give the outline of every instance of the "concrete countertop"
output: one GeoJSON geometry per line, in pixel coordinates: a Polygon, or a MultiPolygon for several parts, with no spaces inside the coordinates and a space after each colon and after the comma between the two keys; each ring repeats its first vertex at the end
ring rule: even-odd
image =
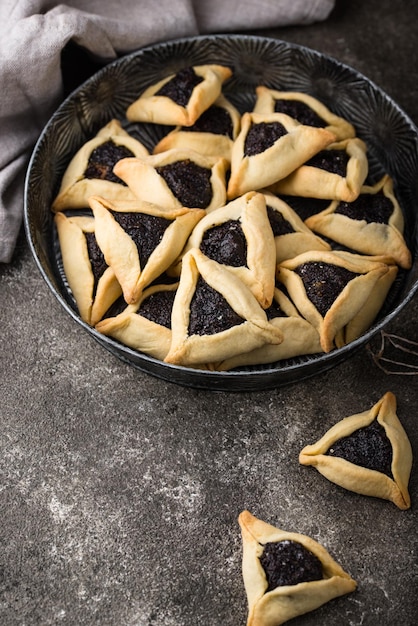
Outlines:
{"type": "MultiPolygon", "coordinates": [[[[248,609],[241,573],[242,546],[237,517],[243,509],[285,530],[303,533],[320,542],[358,583],[358,590],[292,622],[296,626],[347,624],[359,626],[412,626],[417,623],[418,537],[418,475],[415,461],[410,481],[411,509],[403,512],[389,502],[357,495],[335,486],[313,469],[298,465],[299,449],[317,440],[330,426],[344,417],[371,408],[387,390],[395,393],[399,415],[418,459],[418,377],[386,374],[374,364],[367,347],[331,370],[305,381],[269,391],[231,394],[188,389],[152,377],[121,362],[96,343],[61,308],[42,279],[22,233],[12,264],[0,267],[1,350],[0,355],[1,428],[0,539],[0,621],[4,626],[27,625],[244,626],[248,609]]],[[[267,31],[263,34],[302,44],[326,53],[364,73],[392,97],[416,123],[418,119],[418,5],[397,0],[339,2],[327,23],[267,31]]],[[[418,299],[414,297],[387,331],[418,341],[418,299]]]]}

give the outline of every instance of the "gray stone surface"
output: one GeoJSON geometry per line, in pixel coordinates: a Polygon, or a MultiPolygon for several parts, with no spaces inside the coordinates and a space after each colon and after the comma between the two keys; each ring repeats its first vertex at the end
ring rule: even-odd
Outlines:
{"type": "MultiPolygon", "coordinates": [[[[241,574],[241,541],[236,517],[245,507],[262,519],[288,530],[305,533],[322,543],[358,582],[358,590],[292,622],[296,626],[347,624],[359,626],[412,626],[417,623],[418,528],[418,480],[415,462],[410,483],[412,509],[402,512],[391,503],[346,492],[325,480],[315,470],[298,465],[298,452],[342,417],[370,408],[388,389],[397,395],[399,416],[418,456],[418,378],[384,374],[373,362],[366,347],[335,368],[312,379],[272,391],[232,394],[192,390],[155,379],[119,361],[86,335],[60,307],[42,280],[22,235],[12,265],[0,267],[0,348],[1,440],[0,527],[1,551],[0,622],[6,626],[39,624],[157,626],[244,626],[247,610],[241,574]]],[[[418,4],[385,0],[341,2],[327,23],[300,28],[278,29],[264,33],[318,49],[360,70],[384,89],[418,122],[417,41],[418,4]]],[[[418,341],[416,297],[387,330],[418,341]]]]}

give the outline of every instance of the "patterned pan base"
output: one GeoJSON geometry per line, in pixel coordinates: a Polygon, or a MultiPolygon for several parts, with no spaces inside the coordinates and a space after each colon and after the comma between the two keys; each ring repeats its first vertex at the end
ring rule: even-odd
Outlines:
{"type": "Polygon", "coordinates": [[[35,260],[50,289],[70,315],[103,346],[120,359],[150,374],[178,384],[199,388],[228,391],[262,390],[301,380],[325,370],[346,359],[396,316],[418,289],[417,230],[418,130],[401,109],[379,88],[353,69],[315,51],[278,40],[259,37],[235,35],[216,35],[203,37],[188,38],[149,47],[115,61],[101,70],[79,88],[61,105],[45,128],[35,148],[27,174],[25,197],[25,228],[35,260]],[[407,272],[401,272],[378,319],[372,328],[358,340],[331,353],[298,358],[265,366],[251,367],[229,372],[209,372],[168,365],[132,350],[98,333],[80,320],[71,294],[63,276],[50,206],[68,162],[76,150],[112,118],[119,118],[127,129],[150,149],[164,134],[159,126],[128,124],[123,115],[127,106],[149,85],[185,66],[217,62],[233,69],[233,77],[226,86],[225,93],[241,112],[252,109],[254,102],[254,89],[259,83],[275,89],[306,92],[323,101],[332,111],[353,123],[359,136],[367,142],[370,162],[370,180],[376,180],[386,171],[395,181],[397,194],[405,215],[405,235],[413,256],[413,268],[407,272]]]}

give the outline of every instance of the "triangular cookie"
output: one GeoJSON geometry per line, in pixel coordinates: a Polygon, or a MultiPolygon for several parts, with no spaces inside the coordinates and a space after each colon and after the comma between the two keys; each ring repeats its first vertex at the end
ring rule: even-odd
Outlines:
{"type": "Polygon", "coordinates": [[[229,67],[213,64],[181,68],[178,72],[164,78],[147,88],[128,108],[126,112],[127,119],[131,121],[150,122],[159,124],[191,126],[203,112],[217,99],[221,92],[223,84],[233,73],[229,67]]]}
{"type": "Polygon", "coordinates": [[[190,233],[196,224],[206,213],[202,210],[194,210],[181,213],[174,211],[172,215],[156,206],[137,201],[135,211],[133,206],[129,204],[129,211],[126,211],[126,205],[117,205],[99,197],[91,197],[90,203],[95,219],[97,240],[107,262],[113,269],[122,287],[125,300],[129,304],[136,303],[143,289],[161,275],[179,256],[190,233]]]}
{"type": "Polygon", "coordinates": [[[211,156],[205,156],[191,150],[179,150],[174,149],[143,158],[128,158],[121,161],[115,166],[115,172],[128,186],[138,199],[171,209],[185,208],[212,210],[224,204],[226,200],[226,173],[228,165],[227,159],[211,156]]]}
{"type": "Polygon", "coordinates": [[[244,351],[249,351],[267,343],[280,343],[283,338],[281,331],[268,321],[266,314],[247,286],[224,266],[209,258],[197,249],[192,249],[183,256],[179,285],[173,307],[172,320],[172,345],[165,361],[173,364],[194,366],[222,361],[244,351]]]}
{"type": "Polygon", "coordinates": [[[312,216],[306,220],[306,225],[314,231],[335,241],[357,252],[370,255],[387,255],[392,256],[395,262],[405,269],[409,269],[411,265],[411,254],[403,238],[404,220],[401,208],[394,193],[392,179],[386,175],[373,186],[363,186],[357,199],[351,202],[335,201],[325,210],[312,216]]]}
{"type": "Polygon", "coordinates": [[[84,144],[77,152],[71,160],[63,176],[58,194],[52,205],[52,210],[57,211],[69,208],[88,208],[88,198],[93,195],[104,195],[111,201],[115,200],[132,199],[134,196],[127,186],[113,173],[113,167],[118,160],[129,157],[143,157],[148,155],[147,149],[137,140],[125,131],[118,120],[113,119],[97,133],[95,137],[84,144]]]}
{"type": "Polygon", "coordinates": [[[271,186],[270,191],[278,195],[286,194],[314,198],[334,200],[343,200],[350,202],[357,198],[368,174],[368,164],[366,144],[358,137],[337,142],[320,151],[289,175],[271,186]]]}
{"type": "Polygon", "coordinates": [[[354,591],[357,584],[330,555],[323,546],[308,536],[298,533],[284,531],[260,520],[247,511],[243,511],[239,516],[239,524],[241,529],[243,550],[242,571],[248,604],[248,613],[247,626],[278,626],[298,616],[314,610],[331,600],[354,591]],[[298,564],[294,567],[295,558],[298,564]]]}
{"type": "Polygon", "coordinates": [[[65,275],[77,305],[81,319],[88,324],[94,326],[103,316],[109,308],[122,295],[122,290],[113,270],[105,262],[102,252],[97,244],[95,233],[95,221],[93,217],[87,216],[73,216],[67,217],[64,213],[60,212],[55,215],[54,220],[57,230],[65,275]]]}
{"type": "Polygon", "coordinates": [[[346,489],[364,495],[373,496],[391,501],[401,509],[408,509],[411,505],[408,485],[412,464],[412,448],[406,433],[396,413],[397,407],[396,398],[392,392],[387,392],[371,409],[345,418],[336,424],[319,440],[315,444],[306,446],[300,453],[299,460],[302,465],[312,465],[329,480],[346,489]]]}
{"type": "Polygon", "coordinates": [[[286,114],[274,113],[263,115],[255,113],[245,112],[241,119],[241,130],[233,145],[231,157],[231,174],[227,190],[228,199],[232,199],[252,190],[260,190],[288,176],[318,152],[335,141],[335,135],[324,129],[301,125],[286,114]]]}
{"type": "Polygon", "coordinates": [[[277,279],[284,284],[293,302],[301,313],[319,331],[322,349],[327,353],[334,348],[337,336],[339,345],[353,340],[371,325],[380,309],[397,274],[397,268],[389,257],[368,257],[341,251],[333,251],[327,252],[311,251],[284,262],[278,266],[277,279]]]}
{"type": "Polygon", "coordinates": [[[329,131],[333,133],[338,141],[356,136],[355,130],[352,124],[345,119],[332,113],[322,102],[310,95],[300,92],[280,91],[263,86],[256,87],[256,102],[253,110],[258,113],[265,114],[276,112],[284,113],[292,117],[302,124],[325,128],[329,131]]]}
{"type": "Polygon", "coordinates": [[[275,282],[276,259],[275,246],[266,208],[266,202],[263,194],[255,192],[248,192],[242,196],[207,214],[195,227],[187,243],[185,251],[198,247],[206,256],[225,266],[248,286],[263,308],[268,307],[272,301],[275,282]]]}

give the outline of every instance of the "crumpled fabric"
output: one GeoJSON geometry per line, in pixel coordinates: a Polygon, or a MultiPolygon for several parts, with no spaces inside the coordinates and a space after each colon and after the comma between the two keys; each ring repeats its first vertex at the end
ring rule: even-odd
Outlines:
{"type": "Polygon", "coordinates": [[[23,216],[24,181],[29,158],[37,139],[48,120],[63,99],[64,93],[62,66],[62,52],[70,42],[82,47],[104,63],[149,44],[182,37],[202,34],[252,30],[299,24],[306,25],[327,19],[334,6],[336,0],[198,0],[125,0],[118,2],[111,0],[71,0],[62,4],[47,0],[1,0],[0,15],[0,262],[7,263],[11,261],[23,216]]]}

